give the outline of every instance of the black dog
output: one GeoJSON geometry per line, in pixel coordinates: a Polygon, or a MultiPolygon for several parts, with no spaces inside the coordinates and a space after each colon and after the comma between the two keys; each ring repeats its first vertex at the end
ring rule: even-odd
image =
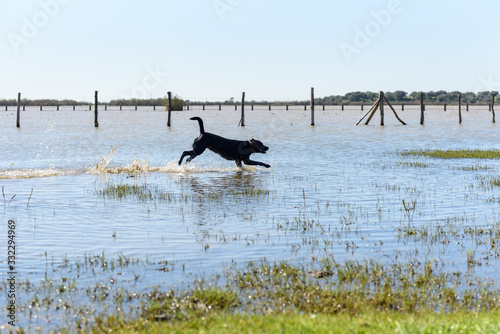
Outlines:
{"type": "Polygon", "coordinates": [[[193,150],[189,151],[184,151],[178,163],[180,166],[185,156],[189,155],[190,156],[187,160],[188,163],[197,156],[202,154],[205,150],[207,148],[228,160],[234,160],[237,166],[241,167],[243,162],[247,165],[261,165],[269,169],[270,165],[260,162],[250,160],[250,155],[253,153],[266,153],[269,148],[259,141],[254,139],[247,141],[241,141],[229,139],[210,133],[204,131],[204,127],[202,119],[198,117],[192,117],[191,120],[197,120],[200,128],[200,137],[196,138],[193,144],[193,150]]]}

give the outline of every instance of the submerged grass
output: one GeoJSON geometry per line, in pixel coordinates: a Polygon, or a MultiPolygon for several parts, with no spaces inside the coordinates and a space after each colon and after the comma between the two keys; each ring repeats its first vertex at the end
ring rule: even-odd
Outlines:
{"type": "Polygon", "coordinates": [[[460,149],[438,150],[432,150],[428,149],[424,150],[410,150],[398,152],[401,156],[423,156],[435,158],[446,159],[462,159],[466,158],[485,159],[500,159],[500,150],[495,149],[483,150],[475,149],[477,150],[469,149],[460,149]]]}

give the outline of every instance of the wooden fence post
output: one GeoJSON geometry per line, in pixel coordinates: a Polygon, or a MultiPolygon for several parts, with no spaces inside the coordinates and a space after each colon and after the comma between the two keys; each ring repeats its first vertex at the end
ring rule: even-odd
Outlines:
{"type": "Polygon", "coordinates": [[[311,87],[311,107],[310,105],[311,111],[311,126],[313,126],[315,125],[314,118],[314,110],[315,106],[314,99],[314,87],[311,87]]]}
{"type": "Polygon", "coordinates": [[[384,126],[384,95],[383,91],[380,91],[379,95],[380,107],[379,105],[380,111],[380,125],[383,126],[384,126]]]}
{"type": "Polygon", "coordinates": [[[420,105],[421,113],[420,124],[423,125],[424,123],[424,109],[425,111],[423,100],[423,92],[421,92],[420,95],[420,105]]]}
{"type": "Polygon", "coordinates": [[[21,98],[21,94],[19,91],[18,95],[17,106],[17,116],[16,125],[18,129],[20,126],[20,104],[21,98]]]}
{"type": "Polygon", "coordinates": [[[242,92],[241,110],[241,118],[240,122],[241,126],[245,126],[245,117],[244,110],[245,96],[245,92],[242,92]]]}
{"type": "Polygon", "coordinates": [[[463,123],[462,122],[461,104],[461,93],[459,93],[458,96],[458,104],[459,120],[459,124],[463,123]]]}
{"type": "Polygon", "coordinates": [[[167,92],[168,98],[168,115],[167,126],[170,127],[171,125],[171,114],[172,106],[171,91],[167,92]]]}
{"type": "Polygon", "coordinates": [[[495,118],[494,105],[495,97],[495,93],[492,93],[491,111],[492,113],[492,122],[495,123],[495,118]]]}
{"type": "Polygon", "coordinates": [[[95,108],[94,112],[95,116],[94,123],[96,128],[99,127],[98,118],[98,91],[95,91],[95,108]]]}

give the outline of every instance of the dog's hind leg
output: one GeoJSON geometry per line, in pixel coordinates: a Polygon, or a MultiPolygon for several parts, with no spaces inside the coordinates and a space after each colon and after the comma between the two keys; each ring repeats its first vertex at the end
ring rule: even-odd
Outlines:
{"type": "Polygon", "coordinates": [[[184,151],[178,163],[178,165],[181,165],[184,158],[184,157],[188,155],[191,156],[195,155],[194,151],[184,151]]]}

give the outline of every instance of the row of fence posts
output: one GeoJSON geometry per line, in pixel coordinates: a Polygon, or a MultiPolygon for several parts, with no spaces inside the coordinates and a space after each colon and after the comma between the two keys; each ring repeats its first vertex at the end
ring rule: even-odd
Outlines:
{"type": "MultiPolygon", "coordinates": [[[[311,98],[310,102],[311,120],[311,126],[315,126],[314,114],[315,108],[314,87],[311,87],[311,98]]],[[[171,91],[167,92],[168,100],[168,104],[166,108],[168,112],[167,122],[167,126],[171,127],[171,120],[172,102],[171,91]]],[[[245,126],[245,92],[242,92],[241,108],[241,118],[238,126],[245,126]]],[[[423,125],[425,120],[425,108],[423,92],[420,92],[420,109],[421,113],[420,120],[420,124],[423,125]]],[[[99,128],[98,117],[98,91],[95,91],[94,118],[94,126],[99,128]]],[[[16,125],[19,129],[20,125],[21,93],[19,91],[17,102],[17,110],[16,125]]],[[[494,109],[495,95],[496,94],[492,93],[491,102],[489,105],[489,111],[492,112],[492,122],[495,123],[495,113],[494,109]]],[[[459,124],[462,124],[461,99],[461,93],[458,96],[458,104],[459,124]]],[[[383,101],[380,107],[381,117],[381,125],[384,125],[383,101]]],[[[404,102],[401,105],[401,110],[404,111],[404,102]]],[[[466,110],[469,111],[469,103],[467,103],[466,110]]],[[[445,112],[448,104],[444,104],[444,110],[445,112]]],[[[251,105],[251,110],[254,110],[254,104],[251,105]]],[[[344,103],[340,106],[344,111],[344,103]]],[[[92,105],[89,105],[89,110],[92,110],[92,105]]],[[[304,110],[307,110],[307,105],[304,105],[304,110]]],[[[361,109],[363,112],[363,104],[361,104],[361,109]]],[[[203,104],[203,110],[205,110],[205,104],[203,104]]],[[[221,104],[219,104],[219,110],[221,110],[221,104]]],[[[237,104],[235,104],[235,110],[237,110],[237,104]]],[[[269,110],[271,110],[271,104],[269,104],[269,110]]],[[[189,110],[189,104],[185,107],[189,110]]],[[[323,110],[325,110],[325,106],[323,103],[323,110]]],[[[286,105],[286,110],[288,111],[288,105],[286,105]]],[[[105,105],[105,110],[107,110],[107,105],[105,105]]],[[[122,110],[122,105],[120,105],[120,110],[122,110]]],[[[40,106],[40,111],[42,111],[42,106],[40,106]]],[[[137,104],[134,109],[137,110],[137,104]]],[[[25,106],[23,106],[23,111],[25,110],[25,106]]],[[[57,110],[59,110],[59,106],[57,106],[57,110]]],[[[75,110],[75,106],[73,106],[73,110],[75,110]]],[[[7,105],[5,109],[7,112],[7,105]]],[[[156,109],[154,105],[153,109],[156,109]]]]}

